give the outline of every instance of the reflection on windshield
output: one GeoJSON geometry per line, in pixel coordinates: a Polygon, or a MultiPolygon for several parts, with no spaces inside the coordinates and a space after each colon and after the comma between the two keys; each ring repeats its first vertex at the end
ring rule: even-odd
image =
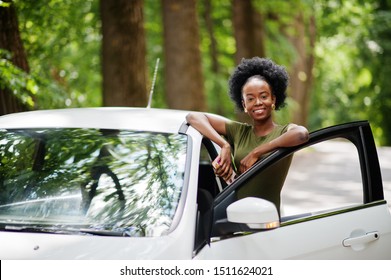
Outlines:
{"type": "Polygon", "coordinates": [[[178,204],[183,185],[187,137],[183,135],[113,130],[81,129],[19,129],[17,130],[0,130],[0,222],[25,225],[41,225],[65,228],[120,232],[130,236],[158,236],[164,234],[169,229],[178,204]]]}

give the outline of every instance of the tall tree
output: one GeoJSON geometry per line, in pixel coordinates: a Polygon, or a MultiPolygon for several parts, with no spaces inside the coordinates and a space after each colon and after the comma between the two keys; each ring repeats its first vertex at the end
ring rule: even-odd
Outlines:
{"type": "Polygon", "coordinates": [[[102,46],[103,98],[103,106],[137,106],[142,107],[147,105],[146,66],[146,48],[143,15],[143,0],[134,0],[130,1],[126,0],[109,1],[101,0],[100,5],[102,24],[102,35],[103,33],[102,46]]]}
{"type": "Polygon", "coordinates": [[[165,81],[165,90],[167,99],[167,103],[170,108],[196,110],[206,110],[206,104],[204,94],[202,65],[201,64],[200,42],[196,6],[196,0],[183,1],[181,0],[162,0],[164,35],[165,81]]]}
{"type": "Polygon", "coordinates": [[[221,74],[221,67],[218,58],[218,43],[215,34],[214,22],[212,17],[213,13],[213,9],[212,0],[203,0],[203,5],[202,18],[203,18],[206,31],[206,36],[209,41],[208,52],[210,60],[210,69],[208,69],[213,77],[212,81],[213,85],[213,99],[218,106],[209,106],[209,109],[214,109],[217,114],[224,115],[223,99],[226,98],[226,94],[222,95],[222,91],[219,83],[218,78],[221,74]]]}
{"type": "Polygon", "coordinates": [[[296,104],[292,113],[292,122],[306,126],[308,126],[309,106],[313,80],[314,52],[316,32],[315,21],[313,14],[309,16],[308,20],[305,19],[303,12],[300,11],[293,21],[291,25],[292,34],[287,35],[296,52],[295,59],[290,72],[290,95],[296,104]]]}
{"type": "MultiPolygon", "coordinates": [[[[12,56],[10,60],[16,66],[26,72],[29,72],[29,68],[26,55],[23,46],[19,31],[17,16],[14,4],[11,0],[3,0],[0,6],[0,49],[6,49],[12,56]]],[[[27,110],[27,107],[13,94],[11,89],[4,86],[4,84],[0,83],[0,115],[23,111],[27,110]]]]}
{"type": "Polygon", "coordinates": [[[242,58],[250,58],[255,56],[264,57],[265,55],[265,45],[264,41],[265,39],[264,26],[264,22],[262,14],[254,8],[252,4],[252,0],[233,0],[233,15],[234,34],[236,42],[237,49],[235,57],[236,63],[239,63],[242,58]]]}
{"type": "Polygon", "coordinates": [[[216,74],[220,72],[220,66],[218,60],[218,55],[217,40],[214,33],[214,25],[212,15],[213,11],[212,10],[212,1],[210,0],[204,0],[203,3],[204,5],[204,9],[202,15],[205,22],[205,24],[206,32],[209,38],[210,42],[209,46],[209,50],[211,61],[211,68],[212,72],[216,74]]]}

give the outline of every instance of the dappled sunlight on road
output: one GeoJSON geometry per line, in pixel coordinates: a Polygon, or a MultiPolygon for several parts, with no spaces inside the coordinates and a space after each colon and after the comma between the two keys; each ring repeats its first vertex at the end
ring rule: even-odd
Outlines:
{"type": "Polygon", "coordinates": [[[391,147],[382,147],[378,148],[378,153],[380,165],[381,166],[383,183],[384,193],[385,198],[387,201],[390,208],[391,208],[391,147]]]}
{"type": "MultiPolygon", "coordinates": [[[[328,141],[297,152],[294,157],[290,170],[282,192],[282,215],[294,215],[299,213],[310,212],[347,206],[362,204],[362,184],[361,175],[357,151],[354,145],[348,141],[337,141],[328,141]]],[[[382,174],[385,198],[391,209],[391,148],[381,147],[378,151],[382,174]]]]}

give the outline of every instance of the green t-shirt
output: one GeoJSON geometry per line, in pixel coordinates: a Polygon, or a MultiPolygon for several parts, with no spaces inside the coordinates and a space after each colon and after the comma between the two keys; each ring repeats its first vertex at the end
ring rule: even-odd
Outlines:
{"type": "MultiPolygon", "coordinates": [[[[273,165],[251,179],[238,190],[237,195],[239,199],[250,196],[263,198],[272,202],[276,205],[278,211],[280,211],[280,193],[284,183],[293,156],[289,156],[273,165]]],[[[255,148],[276,138],[287,131],[288,125],[277,125],[268,135],[259,137],[253,131],[253,126],[244,123],[236,122],[229,122],[226,126],[226,137],[231,146],[235,165],[238,171],[240,167],[240,161],[255,148]]]]}

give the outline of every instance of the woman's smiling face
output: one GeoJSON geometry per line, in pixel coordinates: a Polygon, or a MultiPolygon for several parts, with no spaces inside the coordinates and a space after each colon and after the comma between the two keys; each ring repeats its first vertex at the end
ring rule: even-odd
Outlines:
{"type": "Polygon", "coordinates": [[[250,77],[243,87],[242,91],[242,95],[243,99],[242,103],[245,110],[254,121],[262,121],[268,118],[270,118],[273,110],[273,104],[275,104],[275,96],[273,95],[269,84],[260,77],[250,77]]]}

